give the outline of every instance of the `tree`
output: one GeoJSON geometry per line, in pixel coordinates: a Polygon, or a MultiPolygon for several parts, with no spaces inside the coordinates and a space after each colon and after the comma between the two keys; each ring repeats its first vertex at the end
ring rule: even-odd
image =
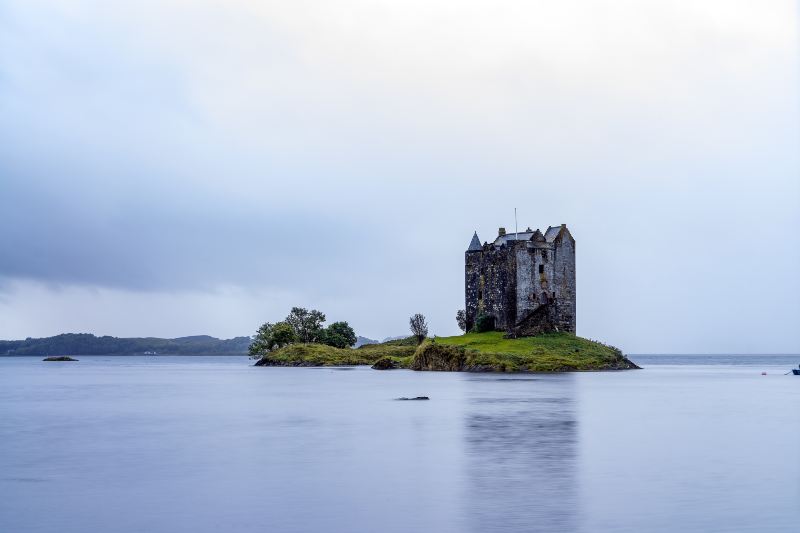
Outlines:
{"type": "Polygon", "coordinates": [[[351,328],[347,322],[334,322],[324,329],[321,340],[324,344],[340,348],[346,348],[355,344],[357,340],[354,330],[351,328]]]}
{"type": "Polygon", "coordinates": [[[308,310],[304,308],[293,307],[290,312],[285,321],[293,328],[299,340],[304,343],[311,343],[319,340],[322,332],[322,324],[326,319],[324,314],[316,310],[308,310]]]}
{"type": "Polygon", "coordinates": [[[274,344],[274,347],[279,348],[297,341],[298,337],[293,327],[289,324],[285,322],[279,322],[273,326],[272,333],[272,340],[274,344]]]}
{"type": "Polygon", "coordinates": [[[275,324],[269,323],[265,323],[259,328],[248,349],[249,354],[254,357],[261,356],[273,350],[287,345],[297,341],[298,338],[293,327],[285,322],[280,322],[275,324]]]}
{"type": "Polygon", "coordinates": [[[428,327],[424,315],[417,313],[410,317],[410,329],[412,333],[416,338],[418,344],[421,344],[428,334],[428,327]]]}
{"type": "Polygon", "coordinates": [[[456,315],[456,319],[458,326],[462,331],[466,332],[466,317],[465,310],[461,309],[457,311],[456,315]]]}
{"type": "Polygon", "coordinates": [[[263,355],[272,350],[274,346],[273,333],[274,325],[268,322],[258,328],[257,332],[248,348],[248,351],[251,356],[256,356],[263,355]]]}

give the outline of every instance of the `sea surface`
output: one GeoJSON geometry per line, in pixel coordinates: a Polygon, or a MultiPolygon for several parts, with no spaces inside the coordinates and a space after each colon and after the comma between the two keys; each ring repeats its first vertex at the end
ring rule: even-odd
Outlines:
{"type": "Polygon", "coordinates": [[[479,374],[316,368],[256,368],[246,357],[85,357],[76,363],[46,363],[31,357],[0,357],[0,531],[12,533],[343,532],[353,533],[472,532],[800,532],[800,376],[782,375],[800,362],[800,356],[631,356],[645,369],[637,371],[545,375],[479,374]],[[430,401],[399,401],[394,398],[427,395],[430,401]]]}

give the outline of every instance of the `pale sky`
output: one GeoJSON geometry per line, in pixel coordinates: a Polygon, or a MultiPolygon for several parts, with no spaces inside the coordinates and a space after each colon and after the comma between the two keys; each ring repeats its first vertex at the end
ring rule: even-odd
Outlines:
{"type": "Polygon", "coordinates": [[[516,206],[521,229],[567,223],[578,244],[578,334],[617,345],[629,353],[800,353],[800,147],[798,5],[795,1],[692,0],[290,1],[8,1],[0,6],[0,339],[79,332],[125,336],[250,335],[261,322],[281,320],[292,305],[321,309],[332,320],[347,320],[360,335],[376,338],[407,333],[409,314],[423,312],[436,335],[456,334],[455,311],[463,306],[463,254],[475,229],[483,242],[495,238],[498,226],[513,227],[516,206]]]}

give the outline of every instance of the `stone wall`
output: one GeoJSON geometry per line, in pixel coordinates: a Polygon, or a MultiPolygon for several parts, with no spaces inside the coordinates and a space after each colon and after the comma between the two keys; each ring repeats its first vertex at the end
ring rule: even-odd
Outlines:
{"type": "Polygon", "coordinates": [[[567,232],[554,241],[554,281],[555,303],[557,307],[555,314],[555,326],[561,331],[576,332],[576,275],[575,242],[567,232]]]}
{"type": "Polygon", "coordinates": [[[496,327],[504,330],[513,325],[515,320],[516,280],[516,265],[509,248],[504,246],[499,248],[489,245],[479,252],[466,252],[465,283],[465,307],[468,331],[474,326],[476,317],[482,314],[494,316],[496,320],[496,327]]]}
{"type": "Polygon", "coordinates": [[[566,227],[562,227],[556,238],[547,243],[543,238],[510,242],[499,245],[486,244],[479,250],[465,252],[465,311],[468,331],[474,326],[476,318],[483,313],[495,317],[497,328],[514,335],[529,335],[549,331],[564,331],[575,332],[576,287],[575,278],[575,252],[574,241],[566,227]]]}

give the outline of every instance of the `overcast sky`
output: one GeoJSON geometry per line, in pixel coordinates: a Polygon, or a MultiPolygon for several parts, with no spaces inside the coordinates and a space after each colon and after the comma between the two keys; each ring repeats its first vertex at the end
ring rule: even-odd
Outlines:
{"type": "Polygon", "coordinates": [[[800,353],[800,195],[797,2],[786,0],[558,0],[139,1],[135,2],[6,0],[0,4],[0,339],[79,332],[124,336],[251,335],[261,322],[281,320],[292,305],[321,309],[332,320],[348,320],[360,335],[376,338],[406,333],[409,314],[423,312],[436,335],[456,334],[455,311],[463,306],[463,254],[475,229],[483,242],[495,238],[498,226],[513,227],[516,206],[521,228],[567,223],[578,244],[578,334],[620,346],[627,353],[800,353]]]}

